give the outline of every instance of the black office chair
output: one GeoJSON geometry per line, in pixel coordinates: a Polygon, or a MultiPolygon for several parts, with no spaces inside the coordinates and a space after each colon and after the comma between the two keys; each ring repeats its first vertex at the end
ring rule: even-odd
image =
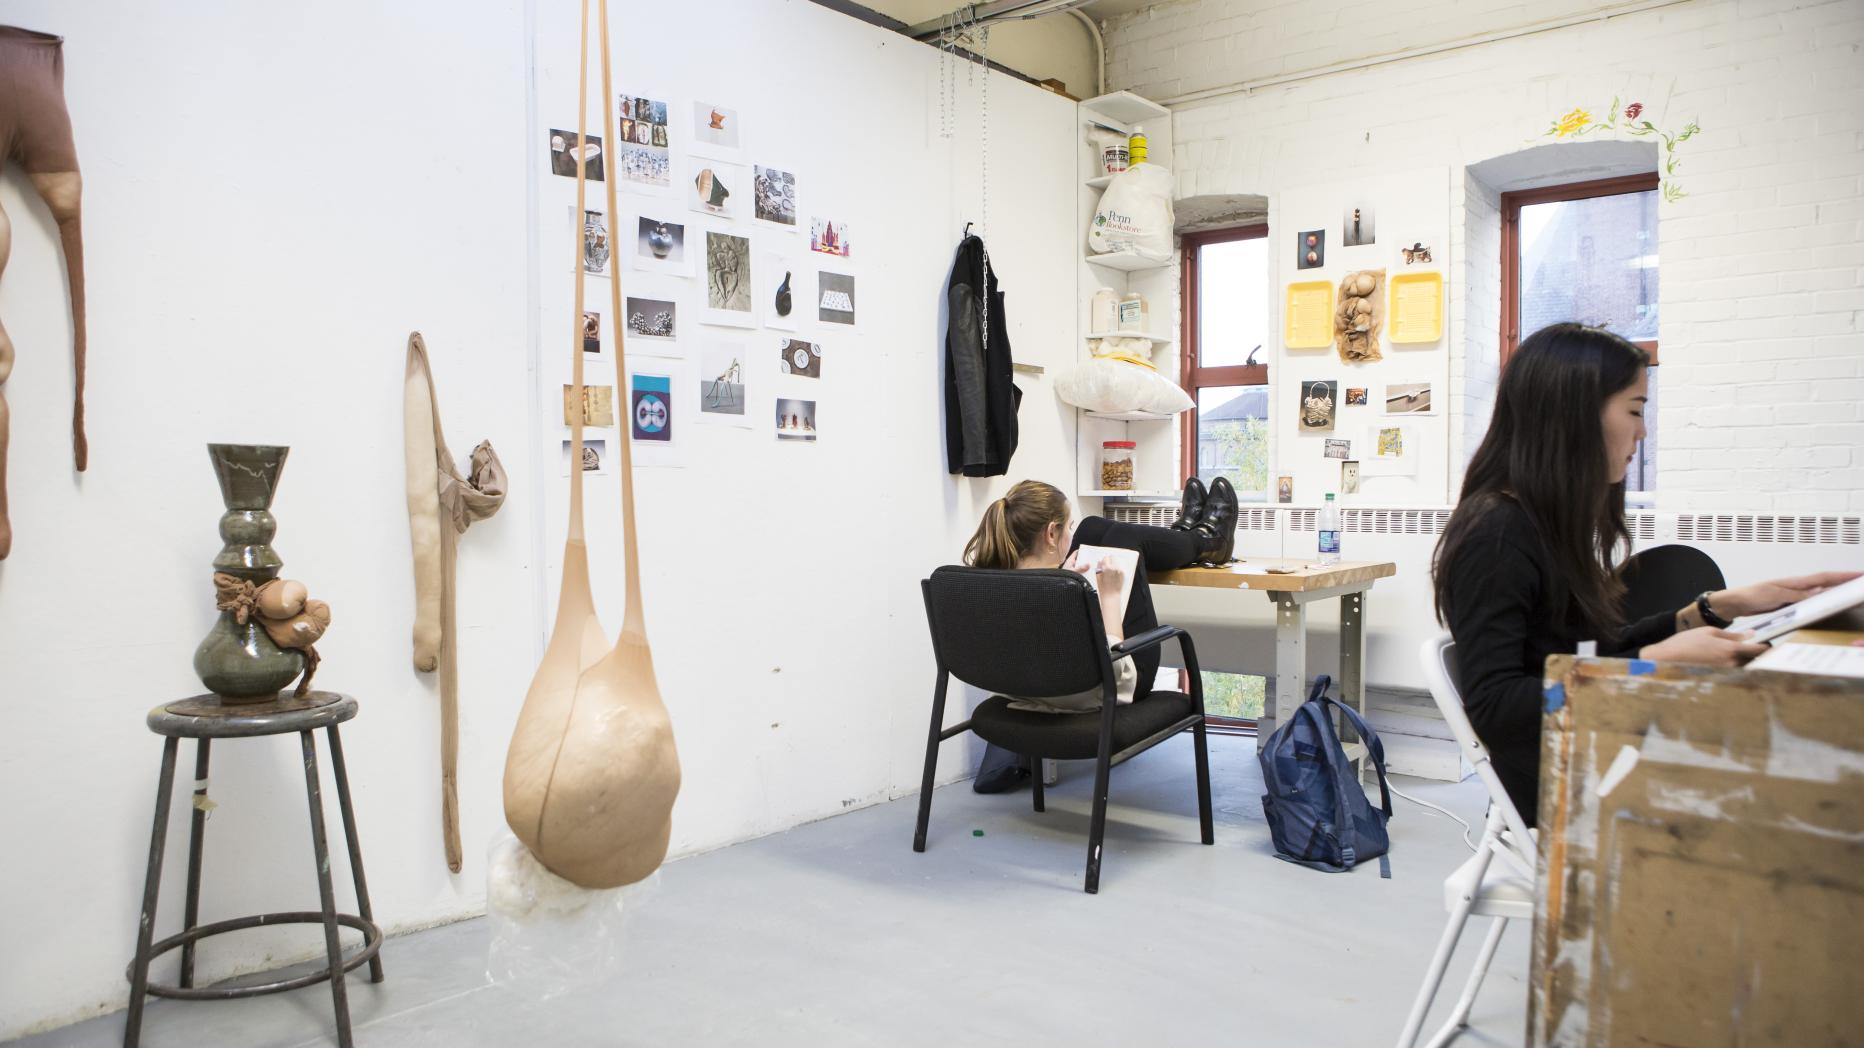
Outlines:
{"type": "Polygon", "coordinates": [[[1675,611],[1693,602],[1702,592],[1725,589],[1725,579],[1719,567],[1709,555],[1694,547],[1672,544],[1641,551],[1626,562],[1621,576],[1627,588],[1624,610],[1624,621],[1633,622],[1666,611],[1675,611]]]}
{"type": "MultiPolygon", "coordinates": [[[[991,570],[950,566],[940,568],[921,584],[938,668],[914,842],[917,853],[925,848],[939,743],[967,731],[1029,759],[1094,759],[1096,768],[1085,891],[1097,893],[1111,768],[1186,729],[1193,731],[1202,843],[1214,844],[1214,837],[1201,680],[1192,639],[1182,628],[1159,626],[1109,649],[1095,593],[1078,573],[1061,570],[991,570]],[[1117,705],[1113,659],[1149,648],[1176,637],[1191,681],[1191,693],[1141,691],[1132,704],[1117,705]],[[1064,714],[1010,709],[1008,695],[1032,698],[1057,697],[1100,688],[1103,708],[1095,712],[1064,714]],[[949,728],[943,726],[948,683],[951,677],[995,694],[975,708],[970,719],[949,728]]],[[[1040,770],[1033,776],[1035,812],[1045,810],[1040,770]]]]}

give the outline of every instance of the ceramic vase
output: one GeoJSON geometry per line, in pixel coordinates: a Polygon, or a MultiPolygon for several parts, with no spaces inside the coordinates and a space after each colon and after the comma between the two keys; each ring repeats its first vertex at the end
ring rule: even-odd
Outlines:
{"type": "MultiPolygon", "coordinates": [[[[289,448],[280,446],[211,444],[207,446],[226,508],[218,527],[224,546],[212,563],[215,571],[259,584],[277,577],[283,562],[270,545],[277,523],[269,510],[289,448]]],[[[233,611],[223,611],[194,655],[194,669],[208,689],[228,702],[256,702],[271,699],[304,671],[304,656],[298,651],[278,648],[253,616],[242,626],[233,611]]]]}
{"type": "Polygon", "coordinates": [[[648,232],[648,246],[656,259],[667,259],[673,245],[673,237],[665,224],[658,224],[648,232]]]}

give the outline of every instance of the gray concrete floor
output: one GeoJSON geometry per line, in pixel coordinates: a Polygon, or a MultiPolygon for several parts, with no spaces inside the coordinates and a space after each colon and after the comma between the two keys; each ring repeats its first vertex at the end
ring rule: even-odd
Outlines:
{"type": "MultiPolygon", "coordinates": [[[[1180,737],[1115,770],[1100,895],[1081,892],[1092,770],[1070,764],[1041,815],[1032,812],[1029,791],[980,797],[965,782],[936,792],[927,853],[912,853],[913,796],[665,866],[658,891],[634,912],[621,977],[542,1002],[485,981],[487,922],[474,920],[390,939],[382,950],[388,980],[372,986],[360,972],[347,984],[359,1046],[972,1045],[1380,1045],[1393,1043],[1444,923],[1441,880],[1467,854],[1455,823],[1402,800],[1395,801],[1393,879],[1380,880],[1375,863],[1350,874],[1327,875],[1274,859],[1259,803],[1261,787],[1252,738],[1211,738],[1217,845],[1198,845],[1189,737],[1180,737]]],[[[230,1002],[151,1002],[142,1041],[147,1046],[296,1046],[334,1043],[329,988],[230,1002]]],[[[1528,927],[1510,928],[1459,1046],[1521,1044],[1525,1025],[1528,927]]],[[[119,1045],[122,1012],[18,1041],[21,1048],[119,1045]]],[[[1455,785],[1405,780],[1399,786],[1480,824],[1483,793],[1474,779],[1455,785]]],[[[1449,1009],[1481,937],[1474,924],[1452,965],[1433,1018],[1449,1009]]],[[[173,960],[162,960],[158,977],[172,978],[173,960]]]]}

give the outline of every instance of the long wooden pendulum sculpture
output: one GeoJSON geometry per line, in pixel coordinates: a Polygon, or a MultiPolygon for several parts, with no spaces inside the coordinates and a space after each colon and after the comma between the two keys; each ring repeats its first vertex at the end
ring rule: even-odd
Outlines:
{"type": "MultiPolygon", "coordinates": [[[[583,413],[573,413],[569,520],[558,609],[546,651],[529,689],[508,752],[504,781],[504,804],[508,826],[547,870],[586,889],[612,888],[641,881],[664,860],[670,837],[672,808],[681,778],[670,721],[658,690],[644,626],[629,437],[619,439],[626,593],[624,623],[616,643],[610,647],[594,610],[583,524],[583,413]]],[[[583,384],[582,319],[584,301],[579,224],[574,267],[576,292],[571,333],[575,404],[581,401],[583,384]]],[[[582,0],[579,141],[587,136],[589,0],[582,0]]],[[[598,0],[603,99],[613,98],[606,0],[598,0]]],[[[584,214],[587,169],[578,165],[576,215],[584,214]]],[[[610,276],[612,317],[623,316],[618,273],[610,276]]],[[[618,324],[616,362],[618,378],[625,373],[625,348],[618,324]]],[[[613,177],[604,180],[609,215],[617,215],[613,177]]]]}

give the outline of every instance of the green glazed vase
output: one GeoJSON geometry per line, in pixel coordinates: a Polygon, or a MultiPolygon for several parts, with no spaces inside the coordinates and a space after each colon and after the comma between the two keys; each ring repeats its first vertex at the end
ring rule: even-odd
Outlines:
{"type": "MultiPolygon", "coordinates": [[[[289,448],[283,446],[208,444],[208,450],[227,510],[220,519],[219,532],[224,544],[213,562],[213,569],[259,584],[277,577],[283,561],[269,544],[276,531],[276,520],[269,511],[289,448]]],[[[193,668],[210,691],[229,702],[257,702],[273,698],[304,671],[304,656],[299,651],[279,648],[253,617],[242,626],[232,611],[224,611],[194,654],[193,668]]]]}

